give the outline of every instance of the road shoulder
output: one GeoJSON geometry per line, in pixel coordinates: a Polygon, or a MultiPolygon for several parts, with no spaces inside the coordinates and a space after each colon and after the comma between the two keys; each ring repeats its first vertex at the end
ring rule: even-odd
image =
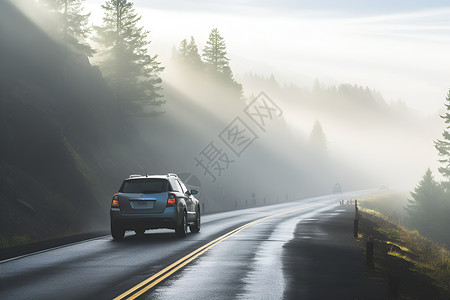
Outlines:
{"type": "Polygon", "coordinates": [[[282,258],[284,272],[288,284],[283,298],[287,299],[387,299],[387,285],[371,277],[371,273],[367,271],[366,259],[359,243],[353,236],[354,206],[339,206],[332,210],[323,213],[312,219],[303,220],[297,224],[293,239],[289,243],[285,244],[282,258]]]}

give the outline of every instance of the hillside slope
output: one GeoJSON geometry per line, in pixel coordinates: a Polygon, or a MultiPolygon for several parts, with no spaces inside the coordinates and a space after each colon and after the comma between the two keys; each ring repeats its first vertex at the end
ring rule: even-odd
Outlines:
{"type": "Polygon", "coordinates": [[[0,246],[4,247],[32,241],[107,228],[108,224],[108,210],[111,196],[118,188],[122,179],[153,160],[150,149],[141,142],[131,122],[120,114],[115,105],[98,68],[91,66],[87,58],[73,53],[69,53],[37,27],[12,5],[3,1],[0,5],[0,43],[1,47],[0,62],[0,177],[0,246]]]}

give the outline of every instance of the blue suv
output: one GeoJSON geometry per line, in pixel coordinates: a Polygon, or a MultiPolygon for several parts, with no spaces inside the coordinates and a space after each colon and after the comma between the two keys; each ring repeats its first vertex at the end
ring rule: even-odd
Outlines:
{"type": "Polygon", "coordinates": [[[132,230],[141,235],[148,229],[154,229],[163,228],[174,229],[178,236],[183,237],[187,235],[187,227],[189,226],[191,232],[196,233],[200,232],[200,207],[199,200],[194,197],[198,192],[196,189],[188,190],[185,185],[176,174],[170,173],[166,175],[132,175],[123,181],[118,193],[113,196],[110,210],[111,230],[112,237],[116,240],[122,240],[126,230],[132,230]]]}

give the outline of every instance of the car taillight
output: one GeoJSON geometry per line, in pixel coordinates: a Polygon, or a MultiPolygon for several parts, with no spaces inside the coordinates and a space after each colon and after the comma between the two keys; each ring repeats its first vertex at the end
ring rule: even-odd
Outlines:
{"type": "Polygon", "coordinates": [[[176,195],[172,193],[169,193],[168,196],[167,203],[167,207],[174,206],[175,206],[176,202],[176,195]]]}
{"type": "Polygon", "coordinates": [[[112,199],[112,203],[111,206],[114,207],[119,207],[119,199],[118,194],[115,194],[112,199]]]}

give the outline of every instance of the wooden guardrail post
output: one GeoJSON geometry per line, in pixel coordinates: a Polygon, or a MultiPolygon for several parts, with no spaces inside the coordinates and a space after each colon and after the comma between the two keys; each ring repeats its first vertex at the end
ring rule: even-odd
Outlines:
{"type": "Polygon", "coordinates": [[[354,228],[354,238],[358,238],[358,233],[359,217],[357,204],[357,200],[355,200],[355,211],[354,228]]]}
{"type": "Polygon", "coordinates": [[[374,268],[374,261],[373,257],[374,251],[374,245],[373,241],[367,241],[366,246],[366,261],[367,269],[369,270],[373,270],[374,268]]]}

